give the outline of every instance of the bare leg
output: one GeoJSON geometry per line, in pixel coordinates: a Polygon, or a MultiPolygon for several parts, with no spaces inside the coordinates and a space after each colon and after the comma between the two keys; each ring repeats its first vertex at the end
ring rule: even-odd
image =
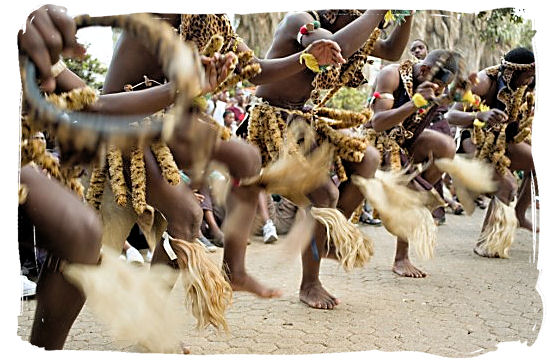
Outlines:
{"type": "MultiPolygon", "coordinates": [[[[332,309],[341,302],[339,299],[333,296],[327,291],[323,287],[319,278],[319,272],[322,253],[326,248],[326,234],[325,227],[317,222],[315,226],[314,235],[315,243],[319,258],[315,256],[311,247],[307,247],[302,254],[302,280],[300,288],[300,300],[311,307],[321,309],[332,309]]],[[[320,207],[335,207],[338,200],[338,189],[330,179],[323,186],[312,192],[309,196],[315,206],[320,207]]]]}
{"type": "MultiPolygon", "coordinates": [[[[70,262],[89,264],[98,264],[101,234],[101,224],[99,218],[92,209],[85,205],[73,194],[56,181],[49,179],[44,175],[29,166],[21,168],[21,182],[28,186],[29,192],[27,200],[22,209],[29,217],[35,225],[40,235],[39,239],[39,246],[46,248],[50,254],[70,262]]],[[[66,280],[59,271],[45,266],[39,278],[37,289],[37,305],[30,340],[31,344],[48,349],[61,349],[72,325],[84,303],[85,297],[78,289],[66,280]]]]}
{"type": "Polygon", "coordinates": [[[261,218],[263,224],[265,224],[270,218],[270,217],[267,204],[266,196],[265,192],[261,191],[259,194],[259,196],[258,211],[261,218]]]}
{"type": "Polygon", "coordinates": [[[131,246],[128,241],[125,241],[123,247],[123,252],[126,252],[129,248],[130,250],[131,246]]]}
{"type": "MultiPolygon", "coordinates": [[[[338,201],[337,208],[341,210],[346,217],[349,218],[357,207],[364,201],[364,197],[358,188],[349,179],[339,186],[340,195],[338,201]]],[[[369,146],[366,151],[362,161],[360,163],[344,162],[344,168],[353,174],[356,174],[364,178],[373,178],[380,162],[380,156],[376,148],[369,146]]]]}
{"type": "Polygon", "coordinates": [[[508,153],[510,157],[512,170],[520,170],[524,171],[525,176],[518,192],[518,199],[515,210],[520,227],[533,231],[533,227],[532,223],[525,215],[526,212],[531,202],[531,171],[534,171],[534,165],[531,150],[531,146],[524,142],[516,144],[508,144],[508,153]]]}
{"type": "Polygon", "coordinates": [[[204,219],[206,223],[207,223],[210,230],[212,236],[222,245],[223,245],[224,239],[224,235],[217,223],[213,212],[209,210],[205,210],[204,213],[204,219]]]}
{"type": "MultiPolygon", "coordinates": [[[[533,226],[531,221],[526,217],[526,213],[527,209],[531,204],[531,188],[532,176],[530,172],[525,172],[525,175],[518,192],[518,200],[515,208],[516,216],[517,220],[518,218],[519,227],[532,231],[533,231],[533,226]]],[[[539,232],[538,228],[535,232],[539,232]]]]}
{"type": "MultiPolygon", "coordinates": [[[[435,159],[442,158],[453,158],[455,154],[454,143],[451,137],[431,130],[425,130],[418,138],[412,148],[413,158],[413,162],[418,163],[427,161],[431,153],[435,159]]],[[[398,238],[397,241],[394,263],[392,271],[401,276],[419,278],[427,276],[424,272],[414,266],[411,262],[408,256],[408,243],[404,240],[398,238]]],[[[432,184],[434,184],[441,179],[442,173],[433,165],[423,173],[423,178],[432,184]]]]}
{"type": "Polygon", "coordinates": [[[399,238],[397,240],[396,253],[393,266],[392,271],[400,276],[406,277],[421,278],[426,277],[426,273],[415,267],[410,261],[408,255],[409,243],[399,238]]]}
{"type": "MultiPolygon", "coordinates": [[[[267,287],[261,284],[247,273],[245,265],[245,257],[248,238],[252,231],[253,220],[256,213],[260,189],[256,187],[235,187],[229,197],[227,218],[224,222],[224,249],[223,262],[233,290],[238,291],[247,291],[255,294],[260,297],[267,298],[279,297],[283,294],[280,290],[267,287]]],[[[232,176],[238,179],[251,177],[259,173],[261,162],[258,150],[249,144],[235,141],[220,142],[213,155],[214,159],[226,164],[232,176]]]]}
{"type": "Polygon", "coordinates": [[[259,189],[250,187],[237,187],[232,192],[228,204],[228,216],[224,223],[224,233],[225,237],[223,262],[232,287],[234,291],[245,291],[253,293],[260,297],[267,298],[279,297],[283,294],[280,290],[269,288],[261,284],[247,273],[245,265],[245,261],[248,238],[252,230],[252,220],[256,213],[258,195],[259,189]]]}
{"type": "MultiPolygon", "coordinates": [[[[167,227],[167,231],[172,237],[188,241],[191,241],[198,237],[200,224],[202,217],[202,210],[190,188],[181,182],[176,186],[170,185],[162,176],[161,172],[151,151],[147,148],[144,152],[146,170],[146,178],[147,200],[148,204],[159,210],[166,218],[168,223],[167,227]]],[[[162,245],[162,240],[159,241],[155,248],[151,262],[153,264],[160,263],[169,265],[173,265],[162,245]]]]}

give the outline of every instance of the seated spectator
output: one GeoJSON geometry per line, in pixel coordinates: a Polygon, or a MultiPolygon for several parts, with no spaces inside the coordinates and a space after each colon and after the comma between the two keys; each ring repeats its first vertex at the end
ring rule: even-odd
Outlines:
{"type": "Polygon", "coordinates": [[[285,198],[275,195],[272,196],[263,194],[263,202],[261,197],[260,200],[260,204],[265,202],[266,208],[264,211],[260,205],[253,226],[254,234],[263,236],[264,243],[271,243],[277,240],[279,234],[287,234],[294,223],[299,208],[294,204],[285,198]],[[277,235],[276,239],[269,241],[272,235],[277,235]]]}
{"type": "Polygon", "coordinates": [[[207,242],[221,248],[222,248],[224,243],[224,235],[220,228],[225,217],[225,209],[218,205],[214,204],[210,191],[207,186],[204,186],[196,195],[203,210],[203,218],[200,229],[201,234],[207,242]]]}

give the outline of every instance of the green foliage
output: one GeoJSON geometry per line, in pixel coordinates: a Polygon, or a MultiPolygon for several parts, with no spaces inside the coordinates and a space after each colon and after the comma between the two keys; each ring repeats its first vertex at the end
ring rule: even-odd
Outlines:
{"type": "Polygon", "coordinates": [[[347,87],[343,87],[331,98],[327,104],[327,107],[349,110],[359,112],[363,110],[367,105],[367,100],[370,95],[366,87],[352,88],[347,87]]]}
{"type": "MultiPolygon", "coordinates": [[[[73,59],[68,58],[64,60],[68,68],[85,81],[87,85],[96,89],[102,88],[103,84],[103,78],[107,71],[107,67],[102,64],[98,59],[93,57],[90,54],[86,53],[83,60],[73,59]]],[[[86,44],[85,47],[88,48],[90,44],[86,44]]]]}
{"type": "Polygon", "coordinates": [[[523,19],[515,8],[501,8],[478,13],[477,17],[483,21],[482,27],[479,34],[481,40],[489,44],[494,49],[498,43],[507,47],[511,48],[519,46],[523,46],[528,48],[532,48],[532,39],[535,33],[532,29],[531,21],[523,19]]]}

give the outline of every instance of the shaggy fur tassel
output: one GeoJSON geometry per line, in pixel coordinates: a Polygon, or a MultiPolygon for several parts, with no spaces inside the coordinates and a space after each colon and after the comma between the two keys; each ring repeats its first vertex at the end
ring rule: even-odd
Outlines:
{"type": "Polygon", "coordinates": [[[304,150],[298,150],[298,146],[295,133],[302,131],[307,141],[313,139],[313,134],[308,134],[309,128],[303,127],[296,124],[287,129],[287,138],[280,149],[279,155],[276,161],[270,163],[264,168],[258,176],[245,180],[241,180],[242,185],[258,184],[265,188],[267,193],[272,193],[281,195],[298,205],[305,206],[311,204],[306,195],[326,181],[326,175],[328,174],[332,159],[333,152],[330,145],[326,144],[322,144],[306,156],[304,150]]]}
{"type": "Polygon", "coordinates": [[[197,321],[197,328],[205,328],[209,325],[213,325],[217,329],[229,330],[225,317],[225,311],[230,306],[232,298],[232,290],[230,285],[226,280],[221,271],[206,255],[202,246],[195,242],[186,242],[182,240],[171,238],[170,243],[177,257],[178,265],[182,273],[182,280],[184,288],[184,293],[187,298],[187,303],[197,321]]]}
{"type": "Polygon", "coordinates": [[[131,158],[130,169],[132,188],[132,199],[133,207],[137,215],[139,215],[145,212],[147,207],[146,200],[146,187],[145,170],[144,155],[142,149],[134,149],[131,153],[131,158]]]}
{"type": "Polygon", "coordinates": [[[377,171],[375,178],[367,179],[352,174],[352,182],[358,187],[369,203],[376,210],[386,229],[394,235],[408,242],[415,250],[419,257],[426,259],[433,257],[433,250],[435,246],[437,228],[432,216],[426,205],[430,202],[430,195],[426,192],[415,191],[407,186],[411,178],[403,172],[389,172],[377,171]]]}
{"type": "Polygon", "coordinates": [[[475,205],[474,201],[479,194],[491,193],[495,191],[497,187],[497,183],[493,179],[493,169],[487,162],[476,159],[468,159],[458,155],[453,158],[455,159],[445,158],[438,159],[434,161],[435,166],[441,171],[446,173],[452,177],[453,181],[459,200],[468,214],[472,214],[475,209],[475,205]]]}
{"type": "Polygon", "coordinates": [[[115,201],[117,205],[121,207],[125,207],[127,203],[127,189],[125,180],[123,172],[123,164],[122,155],[120,149],[114,146],[110,146],[107,155],[107,159],[109,167],[109,173],[111,188],[115,197],[115,201]]]}
{"type": "Polygon", "coordinates": [[[161,170],[164,179],[171,185],[178,185],[181,179],[178,170],[178,168],[174,160],[171,152],[167,145],[163,142],[155,142],[150,145],[151,150],[154,155],[161,170]]]}
{"type": "Polygon", "coordinates": [[[364,267],[373,255],[374,251],[372,240],[362,234],[358,228],[349,222],[339,210],[332,208],[319,208],[311,207],[311,213],[312,217],[326,227],[327,240],[327,255],[331,248],[334,249],[336,257],[340,262],[345,271],[350,271],[354,268],[359,268],[364,267]]]}
{"type": "Polygon", "coordinates": [[[93,169],[91,175],[89,185],[86,194],[86,200],[88,204],[89,204],[97,210],[99,210],[102,202],[102,198],[106,180],[106,175],[107,171],[106,167],[98,167],[93,169]]]}
{"type": "Polygon", "coordinates": [[[486,226],[482,232],[475,248],[474,252],[483,257],[498,258],[509,258],[508,252],[513,242],[516,229],[518,224],[514,207],[516,202],[512,202],[509,206],[505,204],[496,197],[491,200],[492,206],[486,226]]]}

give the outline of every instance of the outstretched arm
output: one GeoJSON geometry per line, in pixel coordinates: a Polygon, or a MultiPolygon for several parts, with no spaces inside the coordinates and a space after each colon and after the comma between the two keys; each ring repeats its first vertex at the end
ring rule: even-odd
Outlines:
{"type": "MultiPolygon", "coordinates": [[[[253,83],[257,85],[265,84],[283,79],[289,77],[306,69],[305,65],[300,63],[300,56],[302,53],[301,51],[294,54],[281,58],[269,59],[264,59],[254,58],[254,61],[260,64],[262,70],[260,74],[249,80],[253,83]]],[[[314,55],[320,65],[335,65],[344,63],[345,61],[341,54],[340,46],[335,41],[321,39],[313,42],[307,52],[314,55]]],[[[238,48],[238,52],[243,51],[249,51],[247,44],[241,43],[238,48]]]]}
{"type": "MultiPolygon", "coordinates": [[[[166,108],[172,104],[175,99],[172,87],[172,83],[169,82],[164,84],[140,90],[136,90],[129,92],[124,92],[105,94],[100,95],[97,101],[86,109],[86,111],[107,114],[138,115],[144,115],[151,114],[166,108]]],[[[216,87],[219,82],[219,77],[227,76],[227,69],[231,61],[230,58],[215,57],[211,58],[203,57],[202,61],[206,69],[207,81],[206,90],[216,87]]],[[[58,89],[62,91],[66,91],[86,86],[85,82],[69,69],[65,69],[57,78],[58,89]]],[[[235,54],[231,54],[233,58],[235,54]]]]}

